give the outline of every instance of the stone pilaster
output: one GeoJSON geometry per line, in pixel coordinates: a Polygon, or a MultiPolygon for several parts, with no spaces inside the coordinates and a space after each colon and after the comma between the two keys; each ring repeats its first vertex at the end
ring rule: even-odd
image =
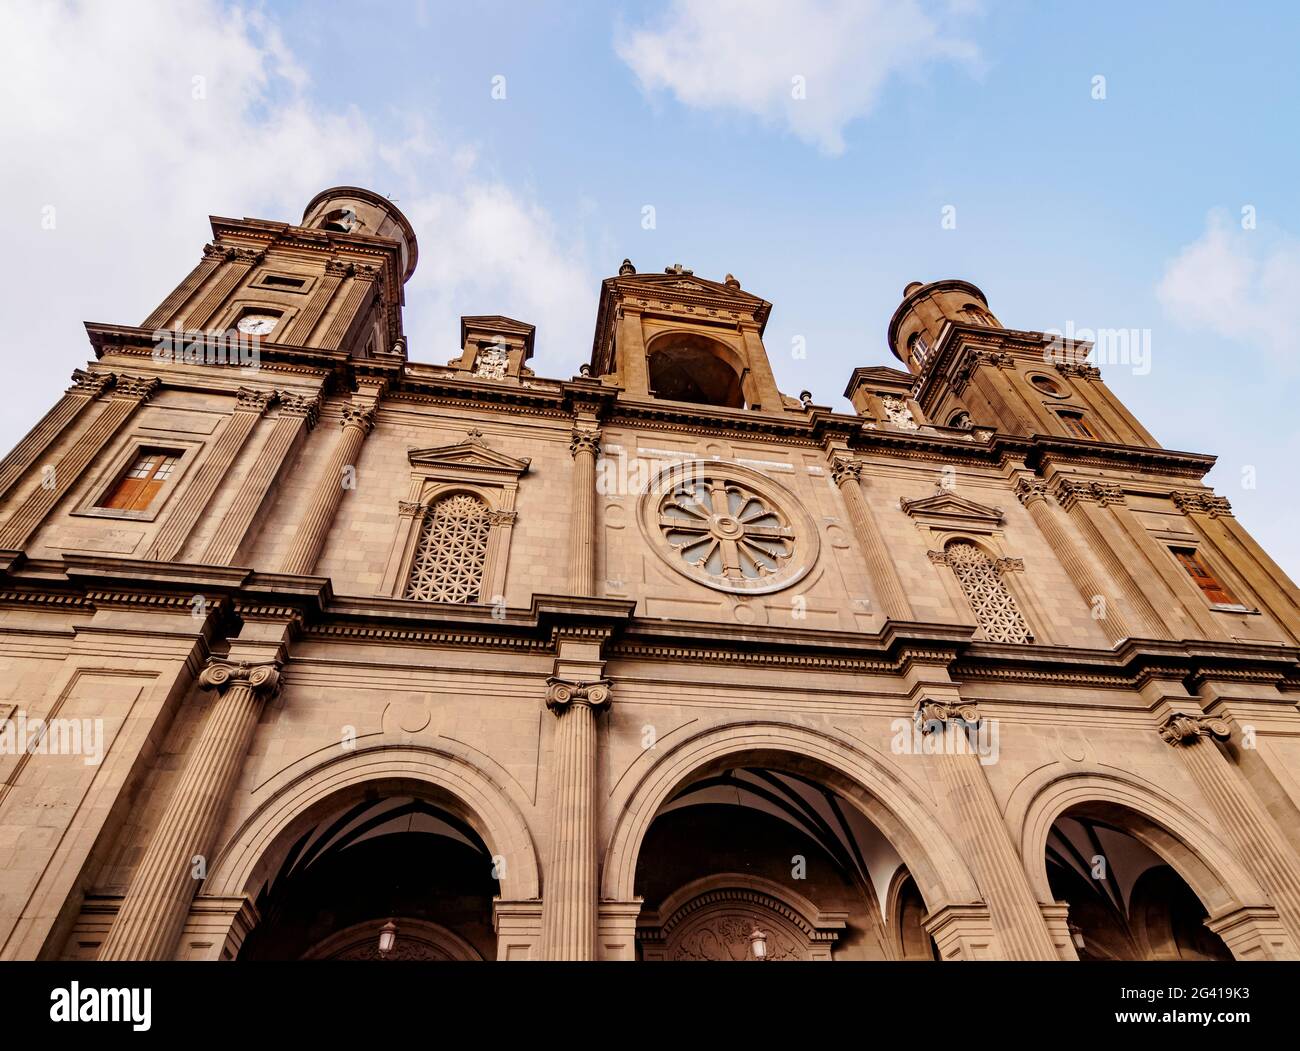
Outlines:
{"type": "MultiPolygon", "coordinates": [[[[1029,511],[1031,517],[1066,571],[1085,603],[1093,610],[1096,598],[1108,599],[1110,591],[1100,575],[1095,572],[1091,563],[1068,534],[1050,503],[1045,484],[1039,480],[1022,477],[1018,480],[1016,494],[1029,511]]],[[[1129,637],[1132,633],[1124,614],[1113,601],[1106,601],[1105,616],[1098,618],[1099,625],[1113,643],[1129,637]]]]}
{"type": "Polygon", "coordinates": [[[329,305],[333,300],[340,285],[347,274],[347,265],[332,259],[326,266],[326,270],[301,313],[294,319],[285,337],[285,342],[303,345],[307,345],[311,335],[329,305]]]}
{"type": "Polygon", "coordinates": [[[280,568],[281,572],[292,574],[310,574],[314,569],[342,498],[344,472],[349,466],[355,467],[364,440],[373,427],[376,413],[375,406],[354,404],[344,409],[341,435],[322,473],[318,478],[308,507],[299,522],[298,529],[280,568]]]}
{"type": "Polygon", "coordinates": [[[6,495],[28,469],[75,419],[97,398],[114,385],[116,378],[112,373],[92,373],[78,369],[72,373],[73,383],[58,402],[0,462],[0,498],[6,495]]]}
{"type": "Polygon", "coordinates": [[[551,862],[547,869],[542,911],[542,954],[548,960],[595,960],[598,899],[596,832],[596,715],[609,706],[611,698],[610,680],[605,679],[589,682],[568,681],[553,677],[548,679],[546,705],[557,717],[554,751],[554,790],[551,862]]]}
{"type": "Polygon", "coordinates": [[[876,590],[883,614],[890,620],[913,620],[913,612],[895,567],[894,560],[887,548],[862,490],[860,478],[862,464],[848,457],[835,457],[832,463],[832,476],[844,497],[873,586],[876,590]]]}
{"type": "Polygon", "coordinates": [[[138,407],[150,398],[161,385],[158,378],[119,377],[107,404],[83,432],[75,444],[53,465],[52,484],[47,487],[43,484],[33,490],[0,529],[0,548],[14,550],[22,548],[49,513],[81,476],[84,471],[138,407]]]}
{"type": "Polygon", "coordinates": [[[943,734],[945,739],[935,749],[937,762],[951,804],[957,808],[960,833],[977,882],[982,891],[997,940],[1005,957],[1012,960],[1060,960],[1061,954],[1053,940],[989,784],[979,755],[969,742],[978,732],[981,716],[977,705],[970,702],[923,699],[917,705],[915,717],[923,735],[943,734]],[[955,742],[959,747],[948,748],[947,741],[955,742]]]}
{"type": "Polygon", "coordinates": [[[240,388],[237,393],[235,410],[206,458],[186,488],[144,556],[148,560],[171,561],[178,555],[195,524],[227,475],[231,466],[276,393],[240,388]]]}
{"type": "Polygon", "coordinates": [[[322,337],[321,345],[328,349],[339,349],[357,318],[364,310],[375,293],[379,272],[377,267],[363,265],[350,265],[351,274],[343,300],[337,312],[329,323],[322,337]]]}
{"type": "Polygon", "coordinates": [[[600,432],[596,430],[577,430],[573,434],[569,448],[574,459],[573,516],[570,535],[569,587],[572,594],[580,596],[591,596],[595,594],[595,461],[600,448],[600,432]]]}
{"type": "Polygon", "coordinates": [[[100,951],[100,960],[158,960],[171,958],[200,880],[195,877],[195,864],[210,862],[217,834],[264,703],[279,688],[279,662],[255,665],[211,658],[200,677],[200,686],[219,694],[188,757],[179,781],[153,833],[111,929],[100,951]]]}
{"type": "Polygon", "coordinates": [[[1123,498],[1118,486],[1097,482],[1085,483],[1062,478],[1057,489],[1059,503],[1075,522],[1111,578],[1118,586],[1133,627],[1146,638],[1167,640],[1173,637],[1155,606],[1129,568],[1131,553],[1122,554],[1112,540],[1107,524],[1101,516],[1105,504],[1123,498]]]}
{"type": "Polygon", "coordinates": [[[229,565],[235,560],[274,482],[278,478],[301,435],[311,430],[318,418],[320,402],[317,396],[280,390],[278,394],[280,413],[247,476],[242,482],[236,496],[207,545],[201,561],[211,565],[229,565]]]}
{"type": "Polygon", "coordinates": [[[1206,716],[1197,711],[1168,711],[1159,726],[1160,737],[1176,749],[1187,765],[1194,779],[1217,813],[1241,860],[1251,872],[1269,898],[1295,945],[1300,945],[1300,859],[1291,849],[1259,801],[1255,799],[1244,779],[1220,749],[1217,742],[1228,740],[1233,729],[1226,719],[1206,716]]]}

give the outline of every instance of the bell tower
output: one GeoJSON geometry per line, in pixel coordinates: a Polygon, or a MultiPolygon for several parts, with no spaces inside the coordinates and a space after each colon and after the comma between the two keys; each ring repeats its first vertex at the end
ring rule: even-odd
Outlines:
{"type": "Polygon", "coordinates": [[[910,282],[888,326],[888,345],[913,376],[912,389],[914,400],[929,421],[940,426],[993,428],[1006,434],[1155,447],[1159,444],[1102,382],[1100,372],[1088,359],[1093,344],[1043,333],[1006,329],[990,309],[983,291],[966,281],[947,279],[928,283],[910,282]]]}
{"type": "Polygon", "coordinates": [[[215,334],[231,332],[256,337],[265,343],[346,352],[354,358],[405,356],[401,311],[403,287],[415,268],[419,251],[410,223],[390,200],[358,187],[337,187],[318,194],[308,205],[300,225],[212,217],[213,241],[205,247],[201,262],[144,322],[142,328],[215,334]]]}
{"type": "Polygon", "coordinates": [[[590,367],[591,375],[623,389],[625,398],[710,406],[716,409],[772,413],[802,410],[797,400],[785,398],[777,388],[762,339],[772,304],[741,289],[740,282],[729,273],[722,282],[703,279],[678,263],[659,274],[639,274],[629,260],[624,260],[617,276],[603,281],[590,367]]]}

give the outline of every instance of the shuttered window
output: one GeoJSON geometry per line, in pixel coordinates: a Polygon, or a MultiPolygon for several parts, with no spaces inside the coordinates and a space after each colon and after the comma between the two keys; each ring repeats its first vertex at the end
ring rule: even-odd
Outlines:
{"type": "Polygon", "coordinates": [[[1173,548],[1173,553],[1211,604],[1235,606],[1240,603],[1202,562],[1196,550],[1189,548],[1173,548]]]}
{"type": "Polygon", "coordinates": [[[142,511],[148,509],[165,483],[171,476],[178,462],[180,454],[172,450],[144,449],[138,453],[135,460],[103,498],[98,506],[110,509],[132,511],[142,511]]]}

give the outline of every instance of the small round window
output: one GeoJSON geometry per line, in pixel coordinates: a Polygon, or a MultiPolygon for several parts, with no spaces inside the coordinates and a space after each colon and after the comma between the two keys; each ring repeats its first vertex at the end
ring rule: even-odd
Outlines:
{"type": "Polygon", "coordinates": [[[1030,377],[1030,381],[1037,389],[1046,394],[1053,397],[1065,397],[1067,392],[1056,381],[1045,375],[1035,375],[1030,377]]]}

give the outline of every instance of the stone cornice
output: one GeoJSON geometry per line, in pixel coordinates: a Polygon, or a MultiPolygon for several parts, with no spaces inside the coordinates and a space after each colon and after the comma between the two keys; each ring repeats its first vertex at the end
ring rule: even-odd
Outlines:
{"type": "Polygon", "coordinates": [[[1025,644],[996,644],[973,641],[973,626],[891,621],[875,633],[637,618],[634,601],[535,594],[529,608],[508,609],[368,596],[335,596],[327,578],[254,572],[246,568],[181,564],[70,554],[63,559],[26,563],[17,558],[0,575],[0,605],[83,613],[105,606],[173,614],[187,609],[198,595],[214,606],[220,622],[234,628],[241,619],[266,619],[299,623],[304,634],[387,645],[404,643],[507,650],[538,654],[553,652],[562,638],[585,638],[601,644],[609,659],[895,674],[920,665],[947,668],[954,679],[1129,688],[1153,676],[1183,681],[1191,690],[1204,681],[1222,679],[1291,688],[1300,680],[1300,647],[1206,640],[1165,641],[1129,640],[1111,650],[1025,644]]]}

